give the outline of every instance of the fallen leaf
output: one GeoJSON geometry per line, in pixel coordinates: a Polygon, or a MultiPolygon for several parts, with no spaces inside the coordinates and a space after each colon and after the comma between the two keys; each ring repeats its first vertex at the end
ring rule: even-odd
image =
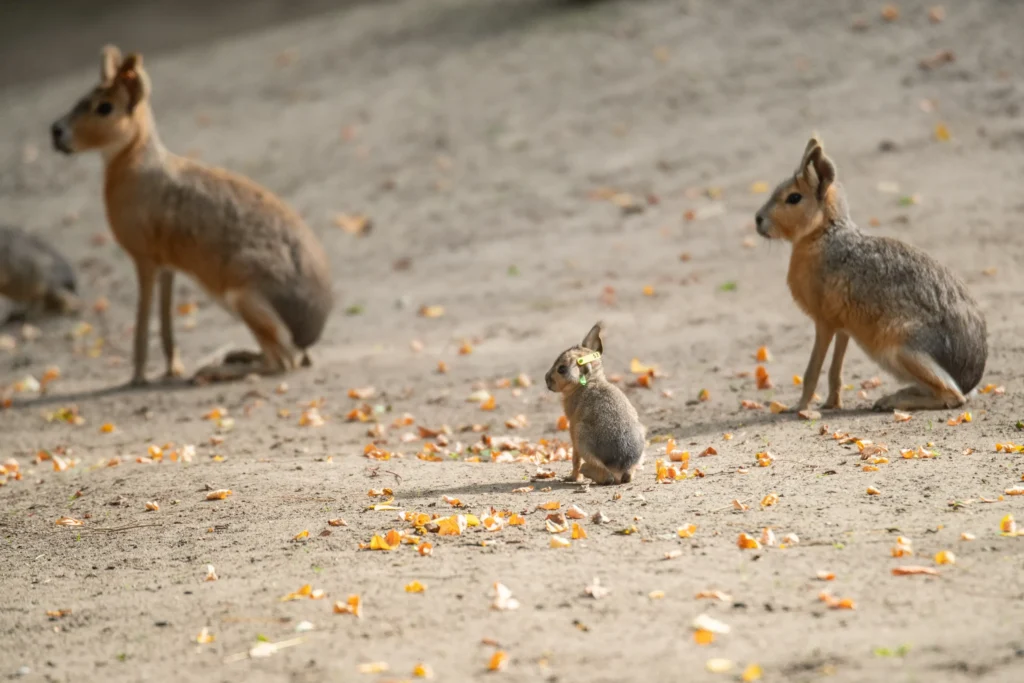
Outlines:
{"type": "Polygon", "coordinates": [[[711,590],[709,591],[700,591],[695,595],[695,599],[711,599],[723,602],[731,602],[733,597],[719,590],[711,590]]]}
{"type": "Polygon", "coordinates": [[[426,590],[426,586],[424,586],[420,581],[414,581],[405,585],[405,591],[408,593],[422,593],[426,590]]]}
{"type": "Polygon", "coordinates": [[[881,491],[876,488],[872,486],[869,486],[865,492],[869,495],[880,495],[881,491]]]}
{"type": "Polygon", "coordinates": [[[419,310],[419,316],[427,318],[435,318],[442,317],[445,313],[445,307],[438,305],[424,305],[419,310]]]}
{"type": "Polygon", "coordinates": [[[1013,514],[1007,514],[1000,520],[1000,532],[1004,535],[1017,535],[1017,528],[1013,514]]]}
{"type": "Polygon", "coordinates": [[[939,565],[954,564],[956,563],[956,557],[952,551],[944,550],[937,552],[934,558],[935,563],[939,565]]]}
{"type": "Polygon", "coordinates": [[[752,663],[745,668],[741,676],[741,681],[744,683],[752,683],[761,679],[763,674],[762,668],[757,664],[752,663]]]}
{"type": "Polygon", "coordinates": [[[56,525],[65,526],[83,526],[84,522],[80,520],[66,516],[62,516],[56,521],[56,525]]]}
{"type": "Polygon", "coordinates": [[[101,433],[108,433],[106,434],[112,433],[117,430],[114,424],[108,422],[101,425],[100,430],[101,433]]]}
{"type": "Polygon", "coordinates": [[[363,674],[374,674],[387,672],[390,668],[386,662],[369,662],[367,663],[362,663],[358,665],[358,671],[363,674]]]}
{"type": "Polygon", "coordinates": [[[334,221],[335,225],[347,233],[359,236],[367,234],[372,228],[372,222],[366,215],[360,214],[351,215],[343,213],[335,214],[334,221]]]}
{"type": "Polygon", "coordinates": [[[832,581],[837,577],[834,573],[830,571],[819,570],[816,574],[816,579],[823,581],[832,581]]]}
{"type": "Polygon", "coordinates": [[[901,566],[895,567],[891,570],[892,575],[896,576],[915,575],[939,575],[939,571],[931,567],[917,566],[901,566]]]}
{"type": "Polygon", "coordinates": [[[508,657],[504,651],[499,650],[494,652],[490,659],[487,667],[489,671],[501,671],[505,669],[507,665],[508,657]]]}
{"type": "Polygon", "coordinates": [[[510,611],[518,609],[520,605],[519,601],[512,597],[512,592],[507,586],[495,581],[492,587],[493,597],[491,608],[500,611],[510,611]]]}
{"type": "Polygon", "coordinates": [[[891,4],[886,4],[881,11],[881,15],[883,19],[889,22],[895,21],[899,18],[900,14],[898,7],[891,4]]]}
{"type": "Polygon", "coordinates": [[[774,493],[770,493],[763,498],[760,503],[762,508],[769,507],[776,504],[778,502],[779,498],[778,494],[774,493]]]}
{"type": "Polygon", "coordinates": [[[549,546],[552,548],[563,548],[571,546],[571,541],[567,539],[563,538],[559,536],[552,536],[550,539],[549,546]]]}
{"type": "Polygon", "coordinates": [[[963,541],[972,541],[976,539],[975,535],[969,532],[962,532],[959,538],[963,541]]]}
{"type": "Polygon", "coordinates": [[[347,526],[347,522],[341,518],[334,518],[336,519],[331,519],[327,522],[329,526],[338,527],[343,526],[347,526]]]}
{"type": "Polygon", "coordinates": [[[200,644],[208,644],[214,642],[215,636],[209,631],[208,627],[204,627],[201,631],[196,637],[196,642],[200,644]]]}
{"type": "Polygon", "coordinates": [[[716,619],[705,613],[702,613],[693,619],[691,626],[694,630],[701,630],[720,635],[724,635],[730,633],[731,629],[727,624],[716,619]]]}
{"type": "Polygon", "coordinates": [[[700,402],[705,402],[709,401],[711,397],[710,392],[706,389],[701,389],[698,393],[698,397],[697,397],[700,402]]]}
{"type": "Polygon", "coordinates": [[[225,499],[233,493],[231,489],[220,489],[208,492],[206,496],[206,500],[221,500],[225,499]]]}
{"type": "Polygon", "coordinates": [[[569,429],[569,423],[568,418],[564,415],[559,416],[556,427],[560,431],[565,431],[569,429]]]}
{"type": "Polygon", "coordinates": [[[737,544],[740,549],[761,549],[761,545],[760,542],[751,536],[745,533],[741,533],[738,538],[737,544]]]}
{"type": "Polygon", "coordinates": [[[560,502],[556,501],[550,501],[538,505],[537,508],[547,511],[552,511],[560,509],[560,502]]]}
{"type": "Polygon", "coordinates": [[[762,365],[758,365],[755,371],[755,375],[756,385],[759,390],[763,390],[770,389],[774,386],[766,369],[762,365]]]}
{"type": "Polygon", "coordinates": [[[292,541],[298,541],[306,539],[309,537],[309,530],[303,530],[293,537],[292,541]]]}
{"type": "Polygon", "coordinates": [[[697,530],[697,525],[692,523],[679,527],[677,530],[677,535],[681,538],[689,538],[693,536],[697,530]]]}
{"type": "Polygon", "coordinates": [[[333,606],[333,612],[337,614],[352,614],[358,618],[362,618],[361,600],[358,594],[353,594],[348,596],[346,602],[336,601],[333,606]]]}
{"type": "Polygon", "coordinates": [[[675,549],[670,551],[669,551],[664,554],[664,559],[669,560],[677,558],[683,555],[683,551],[679,549],[675,549]]]}
{"type": "Polygon", "coordinates": [[[610,589],[601,585],[598,577],[594,577],[591,583],[585,587],[584,594],[595,599],[600,599],[607,596],[610,592],[610,589]]]}
{"type": "Polygon", "coordinates": [[[207,582],[218,581],[218,576],[213,565],[208,563],[207,568],[207,573],[204,581],[207,582]]]}
{"type": "Polygon", "coordinates": [[[432,669],[427,665],[423,663],[418,663],[413,667],[412,675],[417,678],[423,678],[430,679],[434,677],[432,669]]]}
{"type": "Polygon", "coordinates": [[[711,644],[714,640],[714,634],[710,631],[702,629],[696,629],[693,634],[693,638],[696,644],[703,646],[711,644]]]}
{"type": "Polygon", "coordinates": [[[789,410],[788,406],[778,401],[773,400],[769,405],[769,409],[771,413],[776,414],[780,414],[785,412],[789,410]]]}
{"type": "Polygon", "coordinates": [[[586,532],[579,523],[574,522],[571,526],[572,527],[571,536],[573,540],[580,540],[588,538],[586,532]]]}
{"type": "Polygon", "coordinates": [[[720,658],[714,658],[706,661],[705,667],[709,672],[718,674],[723,673],[727,673],[733,669],[735,665],[731,660],[720,658]]]}
{"type": "MultiPolygon", "coordinates": [[[[936,140],[942,142],[947,142],[952,138],[949,130],[946,125],[940,122],[941,123],[936,123],[934,130],[934,135],[936,140]]],[[[949,58],[947,61],[952,61],[953,53],[949,51],[939,54],[948,54],[949,58]]]]}

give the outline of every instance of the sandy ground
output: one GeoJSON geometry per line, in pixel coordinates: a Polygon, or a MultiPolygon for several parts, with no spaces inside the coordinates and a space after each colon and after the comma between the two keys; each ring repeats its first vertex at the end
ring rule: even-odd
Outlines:
{"type": "MultiPolygon", "coordinates": [[[[409,679],[420,661],[444,681],[481,680],[496,649],[507,653],[506,681],[736,680],[753,663],[768,681],[1012,681],[1024,676],[1024,541],[998,533],[1004,514],[1024,519],[1024,497],[1000,497],[1024,475],[1022,455],[995,452],[995,443],[1024,439],[1015,427],[1024,401],[1021,290],[1024,159],[1024,6],[999,0],[947,4],[945,22],[930,23],[926,2],[901,2],[897,21],[883,21],[880,3],[489,0],[311,3],[298,15],[264,0],[198,20],[131,9],[51,26],[24,16],[3,60],[2,219],[52,238],[78,265],[87,300],[109,299],[107,313],[40,322],[37,340],[6,327],[17,347],[0,352],[0,386],[61,368],[43,395],[23,390],[0,416],[0,453],[19,462],[22,478],[0,487],[0,675],[31,681],[379,681],[409,679]],[[249,174],[297,206],[332,255],[338,305],[309,369],[278,379],[199,388],[161,385],[125,392],[136,291],[130,263],[106,235],[98,157],[63,158],[49,150],[45,127],[95,82],[98,46],[111,38],[147,54],[160,133],[171,148],[249,174]],[[971,402],[972,422],[948,426],[958,410],[917,415],[903,424],[865,409],[895,382],[861,390],[879,372],[856,348],[847,355],[848,409],[812,423],[739,407],[742,399],[795,403],[813,332],[785,289],[788,247],[754,241],[755,182],[773,184],[792,170],[811,131],[822,133],[861,226],[923,247],[966,279],[988,318],[991,352],[984,383],[1006,387],[971,402]],[[652,435],[647,465],[634,483],[612,489],[530,480],[538,465],[473,447],[487,437],[558,441],[559,400],[541,382],[551,361],[599,319],[607,321],[606,366],[631,386],[630,359],[659,366],[653,388],[626,388],[652,435]],[[434,552],[359,550],[373,535],[412,527],[397,512],[479,515],[490,508],[521,513],[526,523],[492,533],[473,526],[457,537],[426,532],[434,552]],[[589,538],[553,549],[540,504],[552,501],[609,516],[607,525],[581,520],[589,538]],[[704,476],[658,485],[653,467],[672,434],[704,476]],[[836,431],[888,446],[890,462],[867,472],[855,445],[831,438],[836,431]],[[791,547],[739,550],[736,537],[768,528],[800,537],[791,547]],[[695,644],[691,624],[702,612],[732,627],[708,645],[695,644]],[[439,463],[417,458],[426,446],[417,428],[452,430],[439,463]],[[942,549],[956,554],[939,576],[892,576],[899,564],[931,566],[942,549]],[[370,215],[374,229],[360,238],[335,227],[337,213],[370,215]],[[632,194],[644,210],[630,213],[591,195],[603,187],[632,194]],[[756,390],[754,352],[768,346],[773,390],[756,390]],[[522,605],[515,612],[490,609],[493,582],[506,584],[522,605]],[[381,462],[362,456],[376,421],[381,449],[405,455],[381,462]],[[396,510],[371,511],[368,490],[391,488],[396,510]],[[323,600],[280,601],[305,584],[327,592],[323,600]],[[264,640],[289,645],[264,658],[239,657],[264,640]],[[354,593],[362,599],[362,619],[331,610],[354,593]],[[483,385],[497,400],[492,413],[465,399],[483,385]],[[956,61],[925,71],[918,62],[948,48],[956,61]],[[299,426],[300,414],[317,401],[323,426],[299,426]],[[855,601],[853,611],[829,609],[820,591],[855,601]],[[85,422],[77,426],[45,417],[73,406],[85,422]],[[890,557],[898,535],[912,540],[913,557],[890,557]],[[898,451],[929,445],[935,459],[903,459],[898,451]],[[583,593],[596,576],[611,592],[599,600],[583,593]],[[348,422],[345,416],[366,402],[371,422],[348,422]],[[707,672],[709,659],[731,660],[731,673],[707,672]],[[534,381],[526,389],[501,388],[521,372],[534,381]],[[148,462],[149,446],[171,443],[162,461],[148,462]],[[444,306],[443,318],[420,317],[423,305],[444,306]],[[74,465],[58,473],[40,449],[74,465]],[[226,500],[205,501],[209,489],[231,488],[226,500]],[[377,392],[365,402],[347,393],[369,385],[377,392]],[[359,666],[389,664],[387,673],[361,674],[359,666]],[[54,525],[64,515],[85,521],[81,528],[54,525]],[[694,597],[712,589],[728,594],[724,601],[694,597]],[[775,462],[758,468],[755,454],[768,450],[775,462]],[[442,496],[458,497],[469,508],[454,511],[442,496]],[[203,419],[221,405],[229,421],[203,419]],[[941,122],[953,139],[935,140],[941,122]],[[407,412],[415,424],[391,426],[407,412]],[[195,642],[204,627],[216,640],[195,642]],[[504,426],[522,414],[527,427],[504,426]]],[[[251,346],[247,331],[184,280],[177,301],[198,306],[176,320],[182,353],[190,369],[224,346],[251,346]]],[[[150,371],[159,372],[158,341],[153,337],[150,371]]],[[[569,464],[544,464],[564,476],[569,464]]]]}

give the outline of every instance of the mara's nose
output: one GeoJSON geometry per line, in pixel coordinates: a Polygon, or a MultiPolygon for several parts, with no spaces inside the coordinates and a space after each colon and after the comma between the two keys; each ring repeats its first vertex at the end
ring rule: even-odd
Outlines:
{"type": "Polygon", "coordinates": [[[52,124],[50,129],[52,138],[55,140],[61,136],[62,132],[62,128],[58,121],[52,124]]]}
{"type": "Polygon", "coordinates": [[[757,228],[760,228],[763,222],[763,216],[759,214],[755,214],[755,223],[757,228]]]}

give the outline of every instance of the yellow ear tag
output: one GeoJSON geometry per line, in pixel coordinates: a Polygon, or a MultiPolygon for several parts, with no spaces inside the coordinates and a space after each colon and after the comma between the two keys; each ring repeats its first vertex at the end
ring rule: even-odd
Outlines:
{"type": "MultiPolygon", "coordinates": [[[[577,359],[577,364],[581,367],[599,359],[602,355],[598,352],[594,352],[577,359]]],[[[581,374],[579,380],[579,384],[584,387],[587,383],[587,379],[585,375],[581,374]]]]}

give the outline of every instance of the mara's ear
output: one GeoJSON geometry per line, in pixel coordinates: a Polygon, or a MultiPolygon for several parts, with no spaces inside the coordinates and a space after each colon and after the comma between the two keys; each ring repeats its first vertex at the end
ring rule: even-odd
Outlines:
{"type": "Polygon", "coordinates": [[[127,88],[129,95],[129,114],[142,101],[148,97],[150,88],[149,79],[143,68],[142,54],[132,53],[125,57],[120,66],[117,75],[117,80],[127,88]]]}
{"type": "Polygon", "coordinates": [[[814,148],[806,162],[804,173],[809,182],[815,189],[816,195],[819,201],[823,200],[828,189],[836,179],[836,167],[829,157],[824,152],[820,145],[814,148]]]}
{"type": "Polygon", "coordinates": [[[801,171],[805,169],[810,161],[812,154],[814,154],[816,149],[822,148],[822,144],[817,134],[813,134],[808,142],[803,153],[801,161],[798,167],[801,171]]]}
{"type": "Polygon", "coordinates": [[[105,45],[101,51],[101,59],[100,80],[102,84],[111,84],[117,74],[122,61],[121,52],[116,46],[110,45],[105,45]]]}
{"type": "Polygon", "coordinates": [[[590,349],[599,353],[603,353],[603,345],[601,337],[604,327],[603,322],[597,322],[592,328],[583,340],[581,345],[585,348],[590,349]]]}

